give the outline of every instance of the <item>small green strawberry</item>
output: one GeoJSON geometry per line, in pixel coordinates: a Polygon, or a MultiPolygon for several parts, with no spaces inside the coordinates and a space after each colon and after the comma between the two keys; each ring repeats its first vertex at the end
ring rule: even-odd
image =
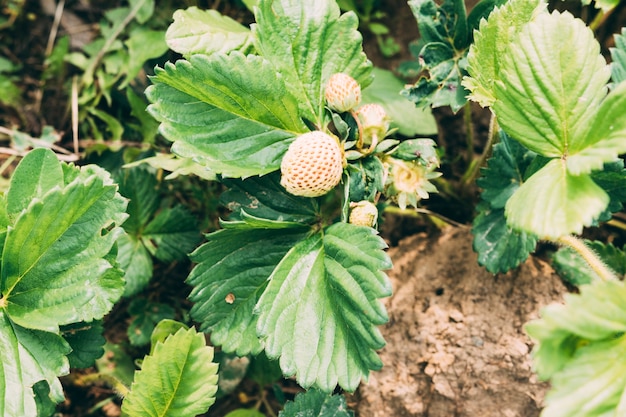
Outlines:
{"type": "Polygon", "coordinates": [[[351,209],[349,217],[349,223],[356,225],[362,226],[373,227],[377,224],[378,214],[378,210],[376,206],[372,203],[366,200],[357,203],[353,202],[349,204],[351,209]]]}

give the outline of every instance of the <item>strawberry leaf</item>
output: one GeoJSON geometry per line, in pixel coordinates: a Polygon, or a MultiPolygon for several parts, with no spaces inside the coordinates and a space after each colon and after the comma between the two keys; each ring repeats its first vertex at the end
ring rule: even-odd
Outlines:
{"type": "Polygon", "coordinates": [[[265,344],[266,353],[270,359],[279,358],[282,371],[287,376],[296,375],[297,382],[304,387],[315,386],[329,393],[338,385],[347,390],[355,390],[362,378],[367,378],[370,370],[378,369],[383,365],[375,351],[385,344],[376,326],[387,322],[387,315],[378,298],[389,296],[391,291],[388,279],[382,270],[391,268],[391,261],[383,250],[386,245],[373,229],[338,222],[320,233],[312,235],[296,244],[280,262],[271,275],[268,285],[257,304],[259,314],[257,330],[265,344]]]}
{"type": "Polygon", "coordinates": [[[265,289],[268,279],[275,267],[296,242],[303,238],[308,228],[299,227],[283,228],[286,223],[265,221],[265,227],[258,227],[259,219],[254,223],[251,218],[241,221],[223,223],[224,229],[207,235],[207,242],[191,254],[191,259],[198,264],[192,271],[187,280],[188,284],[194,287],[189,297],[194,304],[191,310],[192,318],[201,323],[200,330],[211,333],[211,341],[227,352],[235,352],[239,355],[257,354],[263,349],[257,337],[256,327],[257,319],[254,313],[254,309],[261,294],[265,289]]]}
{"type": "MultiPolygon", "coordinates": [[[[572,248],[566,247],[561,247],[552,257],[552,262],[555,269],[560,276],[566,281],[577,286],[590,283],[601,278],[594,272],[586,261],[576,252],[572,248]]],[[[610,244],[604,244],[598,241],[591,241],[585,240],[585,244],[612,270],[622,277],[626,274],[626,256],[625,247],[621,250],[610,244]]]]}
{"type": "Polygon", "coordinates": [[[130,392],[123,402],[121,410],[130,417],[159,417],[192,416],[205,413],[210,406],[215,402],[215,394],[217,390],[217,373],[218,365],[213,363],[213,348],[206,346],[205,338],[202,333],[198,333],[192,328],[187,330],[183,328],[176,333],[170,336],[163,342],[158,342],[151,354],[145,357],[142,364],[142,369],[136,373],[130,392]]]}
{"type": "Polygon", "coordinates": [[[597,184],[609,195],[610,199],[608,207],[598,218],[598,222],[604,222],[610,220],[613,213],[617,213],[623,209],[623,203],[626,202],[626,187],[623,186],[626,182],[626,169],[624,169],[624,161],[619,159],[612,163],[604,164],[602,171],[596,171],[591,174],[593,181],[597,184]]]}
{"type": "Polygon", "coordinates": [[[313,2],[296,2],[288,0],[260,0],[255,11],[256,23],[252,28],[256,49],[260,55],[271,62],[284,78],[287,89],[299,102],[301,115],[319,127],[324,119],[324,87],[329,78],[336,73],[345,73],[351,76],[364,88],[371,83],[371,65],[362,49],[362,37],[358,30],[358,20],[355,14],[351,12],[341,15],[339,8],[334,0],[320,0],[313,2]]]}
{"type": "Polygon", "coordinates": [[[235,50],[245,53],[251,49],[251,34],[249,29],[227,16],[222,15],[215,10],[202,10],[194,6],[182,10],[176,10],[173,15],[174,22],[170,25],[166,33],[166,42],[170,48],[188,58],[194,54],[228,53],[235,50]]]}
{"type": "Polygon", "coordinates": [[[148,109],[161,124],[161,130],[165,137],[174,142],[171,151],[183,157],[189,157],[213,171],[229,177],[244,177],[268,173],[279,168],[281,157],[287,149],[293,137],[308,130],[298,115],[298,99],[286,89],[284,77],[279,76],[270,63],[261,57],[233,52],[229,55],[215,54],[210,56],[194,55],[188,61],[180,60],[175,64],[167,63],[164,68],[158,68],[146,93],[153,104],[148,109]]]}
{"type": "Polygon", "coordinates": [[[287,402],[283,410],[279,413],[279,417],[297,417],[301,416],[314,417],[350,417],[355,416],[353,412],[348,410],[344,395],[330,395],[322,391],[315,389],[311,389],[305,392],[300,393],[295,397],[294,401],[287,402]]]}
{"type": "MultiPolygon", "coordinates": [[[[519,35],[510,42],[500,61],[499,82],[494,84],[495,102],[492,107],[502,128],[527,148],[547,157],[560,157],[574,154],[594,143],[598,134],[591,133],[587,138],[587,132],[606,93],[605,85],[610,76],[610,71],[600,52],[600,47],[591,30],[580,20],[567,13],[560,14],[556,12],[550,14],[542,13],[521,29],[519,35]]],[[[607,108],[613,108],[610,102],[607,108]]],[[[575,175],[582,173],[571,171],[575,175]]]]}
{"type": "Polygon", "coordinates": [[[88,323],[81,322],[61,327],[61,332],[66,342],[71,346],[71,352],[68,356],[69,363],[72,368],[86,368],[94,365],[95,361],[104,354],[104,345],[106,341],[103,335],[104,328],[101,321],[96,321],[88,323]]]}
{"type": "Polygon", "coordinates": [[[623,301],[626,296],[626,285],[619,281],[598,281],[580,288],[580,294],[567,294],[565,305],[558,304],[550,305],[542,310],[542,318],[526,325],[526,331],[536,342],[533,352],[535,367],[541,379],[551,378],[552,390],[546,397],[547,406],[543,413],[547,415],[561,417],[578,417],[620,415],[625,411],[623,400],[626,390],[626,374],[624,368],[626,352],[626,310],[623,301]]]}

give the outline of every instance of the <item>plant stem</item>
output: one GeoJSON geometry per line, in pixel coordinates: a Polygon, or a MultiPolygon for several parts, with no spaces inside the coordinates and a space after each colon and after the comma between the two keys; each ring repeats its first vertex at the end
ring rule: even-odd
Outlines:
{"type": "Polygon", "coordinates": [[[555,240],[556,243],[569,247],[578,253],[588,264],[591,268],[602,280],[607,281],[617,280],[618,279],[615,273],[605,265],[602,261],[582,240],[571,235],[565,235],[555,240]]]}
{"type": "Polygon", "coordinates": [[[472,119],[471,103],[469,100],[465,105],[463,109],[464,115],[464,122],[466,133],[467,159],[470,164],[473,159],[474,135],[472,119]]]}
{"type": "Polygon", "coordinates": [[[97,373],[85,375],[79,378],[81,384],[92,384],[98,382],[103,382],[110,386],[119,396],[123,398],[127,396],[130,390],[125,385],[112,375],[97,373]]]}
{"type": "Polygon", "coordinates": [[[492,149],[497,140],[499,128],[496,116],[492,113],[491,116],[489,125],[488,138],[483,151],[480,157],[470,167],[463,177],[462,181],[466,185],[473,183],[479,175],[481,167],[485,166],[486,161],[491,155],[492,149]]]}

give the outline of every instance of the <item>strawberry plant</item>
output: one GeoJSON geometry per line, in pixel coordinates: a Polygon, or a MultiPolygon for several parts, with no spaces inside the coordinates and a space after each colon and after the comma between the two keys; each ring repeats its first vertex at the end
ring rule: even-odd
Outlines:
{"type": "Polygon", "coordinates": [[[557,268],[580,288],[580,294],[566,296],[566,304],[545,307],[541,319],[527,324],[526,329],[536,343],[533,353],[537,372],[541,378],[551,380],[553,389],[546,398],[545,416],[616,416],[624,414],[624,307],[624,263],[624,251],[609,245],[586,243],[571,235],[611,218],[611,212],[620,210],[626,197],[623,192],[626,175],[619,155],[626,152],[626,85],[621,77],[623,42],[621,36],[617,36],[613,67],[607,65],[592,31],[580,20],[567,13],[547,12],[545,2],[533,0],[513,0],[492,12],[487,21],[481,21],[468,55],[468,73],[462,84],[471,92],[470,98],[490,108],[503,133],[480,183],[483,188],[481,212],[474,222],[475,245],[485,266],[495,271],[507,270],[521,262],[534,247],[538,238],[564,246],[555,257],[557,268]],[[611,89],[607,88],[612,75],[611,89]]]}
{"type": "Polygon", "coordinates": [[[385,345],[377,326],[388,320],[380,299],[391,294],[385,271],[392,266],[383,241],[374,230],[378,205],[394,200],[401,206],[415,205],[436,188],[429,181],[437,176],[438,161],[432,139],[391,140],[390,118],[379,104],[361,104],[362,93],[372,82],[372,67],[363,52],[355,13],[342,13],[334,1],[326,0],[310,4],[277,0],[264,0],[255,5],[255,23],[249,28],[211,11],[205,12],[195,8],[177,11],[167,34],[167,44],[185,58],[157,69],[147,92],[150,113],[161,123],[160,131],[172,142],[171,150],[177,157],[190,160],[210,178],[221,181],[227,189],[220,198],[232,214],[190,256],[197,264],[186,281],[191,285],[192,316],[224,351],[242,355],[266,353],[269,358],[278,360],[284,376],[294,376],[300,385],[331,392],[338,386],[351,391],[372,371],[383,366],[375,351],[385,345]]]}

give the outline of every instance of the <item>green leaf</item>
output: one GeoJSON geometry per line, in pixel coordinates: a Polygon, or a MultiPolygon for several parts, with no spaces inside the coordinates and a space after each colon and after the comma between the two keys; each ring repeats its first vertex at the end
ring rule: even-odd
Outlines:
{"type": "Polygon", "coordinates": [[[193,55],[189,61],[180,60],[175,64],[167,63],[164,69],[158,68],[152,80],[154,85],[147,89],[146,94],[153,103],[148,109],[156,119],[160,121],[162,134],[173,142],[172,151],[183,157],[190,157],[217,173],[232,177],[244,177],[268,173],[279,168],[281,159],[294,136],[308,130],[298,115],[298,100],[285,89],[284,78],[278,75],[268,61],[260,57],[233,52],[229,55],[215,54],[208,57],[204,55],[193,55]]]}
{"type": "Polygon", "coordinates": [[[63,172],[56,156],[53,152],[45,149],[35,149],[28,154],[21,162],[13,173],[7,195],[7,211],[10,216],[15,217],[23,210],[27,208],[34,198],[40,198],[48,191],[56,186],[60,186],[63,182],[63,172]]]}
{"type": "MultiPolygon", "coordinates": [[[[155,0],[129,0],[129,4],[133,9],[138,8],[138,11],[135,17],[138,23],[143,24],[147,22],[153,14],[155,6],[155,0]]],[[[118,20],[112,20],[112,22],[116,22],[118,20]]]]}
{"type": "Polygon", "coordinates": [[[117,193],[117,188],[105,170],[95,166],[88,166],[81,169],[69,168],[79,174],[64,188],[54,187],[40,198],[35,198],[24,212],[20,214],[8,231],[2,254],[2,293],[7,313],[12,321],[25,327],[56,332],[59,325],[102,318],[123,293],[122,271],[115,267],[110,252],[116,240],[123,231],[119,226],[125,219],[126,200],[117,193]]]}
{"type": "Polygon", "coordinates": [[[128,307],[128,312],[131,317],[131,321],[127,329],[127,333],[130,343],[135,346],[140,346],[148,344],[151,336],[156,325],[164,319],[173,319],[175,314],[174,309],[168,305],[149,301],[144,298],[135,298],[128,307]]]}
{"type": "Polygon", "coordinates": [[[124,278],[126,282],[124,292],[124,297],[129,297],[136,294],[146,287],[153,275],[153,263],[151,255],[140,240],[133,236],[128,234],[123,234],[117,239],[118,251],[117,261],[122,270],[124,270],[124,278]]]}
{"type": "Polygon", "coordinates": [[[626,386],[626,380],[624,370],[624,358],[626,354],[626,310],[623,301],[626,296],[626,287],[622,281],[597,281],[580,287],[580,294],[569,294],[565,296],[566,301],[565,305],[558,304],[550,305],[542,310],[542,318],[526,325],[526,331],[536,342],[533,353],[536,370],[542,379],[551,378],[553,388],[546,398],[547,406],[543,413],[550,416],[577,417],[623,415],[624,409],[623,398],[626,386]]]}
{"type": "Polygon", "coordinates": [[[104,345],[106,341],[103,335],[104,329],[101,320],[88,323],[83,322],[70,324],[61,328],[61,333],[65,341],[71,346],[71,352],[68,356],[69,363],[72,368],[86,368],[94,365],[95,361],[104,354],[104,345]]]}
{"type": "Polygon", "coordinates": [[[0,311],[0,350],[2,354],[2,359],[0,363],[0,414],[4,416],[37,417],[37,407],[32,389],[33,385],[39,381],[46,381],[52,390],[51,398],[57,402],[63,400],[63,392],[58,376],[69,374],[69,363],[66,356],[70,351],[70,347],[59,335],[48,332],[23,328],[10,320],[4,309],[0,311]]]}
{"type": "Polygon", "coordinates": [[[251,362],[248,368],[247,378],[251,379],[261,386],[267,386],[281,380],[283,375],[278,362],[268,359],[264,351],[260,353],[260,354],[251,358],[251,362]]]}
{"type": "Polygon", "coordinates": [[[611,57],[612,61],[611,65],[612,81],[614,84],[618,84],[626,80],[626,27],[623,27],[620,34],[615,35],[615,47],[610,48],[611,57]]]}
{"type": "Polygon", "coordinates": [[[478,253],[478,263],[492,273],[506,272],[516,267],[528,258],[529,254],[534,251],[538,240],[533,234],[522,231],[514,230],[508,225],[502,208],[488,208],[488,204],[478,205],[479,213],[475,218],[472,226],[473,242],[473,249],[478,253]]]}
{"type": "MultiPolygon", "coordinates": [[[[552,263],[556,271],[563,279],[571,284],[578,286],[602,279],[593,271],[589,265],[579,254],[569,247],[561,247],[552,257],[552,263]]],[[[605,245],[602,242],[585,240],[585,244],[612,270],[618,274],[623,276],[626,272],[626,253],[609,243],[605,245]]]]}
{"type": "Polygon", "coordinates": [[[496,7],[500,7],[507,3],[507,0],[480,0],[471,10],[467,17],[467,24],[469,32],[469,42],[472,43],[474,31],[479,29],[480,22],[484,19],[487,20],[490,14],[496,7]]]}
{"type": "Polygon", "coordinates": [[[159,207],[158,182],[155,175],[141,167],[132,167],[134,168],[121,170],[121,174],[117,178],[120,194],[129,199],[127,210],[129,216],[123,225],[124,229],[130,234],[139,235],[159,207]]]}
{"type": "Polygon", "coordinates": [[[138,120],[139,124],[132,124],[128,121],[127,125],[131,126],[140,133],[141,133],[144,143],[154,143],[158,130],[159,123],[150,115],[146,112],[147,104],[145,98],[135,93],[132,88],[126,88],[126,97],[131,108],[131,115],[138,120]]]}
{"type": "Polygon", "coordinates": [[[508,200],[505,207],[505,212],[508,224],[514,229],[520,230],[535,234],[541,238],[555,239],[566,234],[580,234],[584,226],[589,226],[606,208],[610,200],[609,196],[588,176],[573,176],[567,171],[564,161],[559,159],[554,159],[525,181],[521,186],[508,200]]]}
{"type": "Polygon", "coordinates": [[[164,31],[152,30],[140,26],[132,30],[129,37],[125,42],[128,52],[128,63],[124,69],[125,77],[119,88],[124,88],[135,79],[147,61],[161,56],[167,52],[168,46],[165,41],[164,31]]]}
{"type": "Polygon", "coordinates": [[[227,53],[236,50],[245,52],[251,49],[251,35],[250,30],[231,18],[223,15],[215,10],[202,10],[194,6],[182,10],[176,10],[173,15],[174,22],[169,27],[166,33],[166,42],[170,48],[188,58],[193,54],[227,53]]]}
{"type": "Polygon", "coordinates": [[[374,156],[362,158],[349,165],[350,182],[349,197],[350,201],[374,200],[374,196],[384,190],[384,181],[385,169],[380,159],[374,156]]]}
{"type": "Polygon", "coordinates": [[[122,411],[132,417],[178,417],[195,416],[206,412],[209,407],[214,403],[217,389],[217,365],[213,363],[213,349],[205,344],[205,336],[192,328],[188,330],[182,329],[175,334],[169,337],[162,343],[157,344],[153,353],[144,359],[141,370],[137,372],[129,394],[124,400],[122,406],[122,411]]]}
{"type": "Polygon", "coordinates": [[[262,413],[255,409],[239,409],[230,412],[224,417],[265,417],[265,414],[262,413]]]}
{"type": "Polygon", "coordinates": [[[150,342],[151,346],[150,353],[152,354],[155,348],[158,343],[163,343],[167,337],[176,333],[181,329],[186,330],[190,328],[183,323],[178,321],[170,319],[161,319],[154,328],[150,337],[150,342]]]}
{"type": "Polygon", "coordinates": [[[182,206],[178,205],[171,208],[162,210],[146,227],[142,235],[142,240],[144,244],[155,257],[163,262],[170,262],[187,258],[187,254],[193,250],[199,242],[201,237],[198,231],[198,225],[194,216],[182,206]]]}
{"type": "Polygon", "coordinates": [[[605,162],[612,162],[618,159],[619,155],[626,152],[626,117],[624,117],[624,108],[626,108],[626,83],[622,83],[609,93],[596,111],[595,117],[587,128],[587,133],[581,140],[580,146],[584,148],[577,152],[572,148],[572,154],[567,159],[567,170],[574,175],[589,173],[593,170],[601,170],[605,162]]]}
{"type": "Polygon", "coordinates": [[[279,413],[279,417],[297,417],[301,416],[314,417],[350,417],[355,416],[353,412],[348,410],[344,395],[329,395],[320,390],[312,389],[303,393],[297,394],[293,402],[288,402],[283,410],[279,413]]]}
{"type": "Polygon", "coordinates": [[[229,189],[221,194],[220,201],[232,212],[230,220],[241,220],[243,212],[260,218],[285,222],[299,222],[305,224],[311,224],[317,219],[318,205],[315,199],[300,197],[287,193],[280,183],[280,173],[273,173],[262,177],[253,176],[244,180],[234,179],[226,179],[222,181],[229,189]]]}
{"type": "Polygon", "coordinates": [[[399,133],[407,137],[413,137],[417,135],[434,135],[437,131],[436,122],[429,109],[420,109],[400,95],[404,87],[404,83],[390,71],[378,68],[373,68],[374,79],[371,85],[362,91],[362,103],[376,103],[382,105],[391,120],[391,128],[397,127],[399,133]]]}
{"type": "Polygon", "coordinates": [[[626,169],[624,169],[624,161],[620,159],[612,163],[604,164],[603,171],[596,171],[591,174],[593,181],[601,187],[610,196],[610,202],[607,208],[603,214],[599,216],[598,221],[601,222],[607,221],[612,217],[612,213],[620,212],[623,208],[623,202],[626,202],[626,187],[623,186],[626,182],[626,169]]]}
{"type": "Polygon", "coordinates": [[[255,11],[256,24],[252,28],[256,49],[263,57],[271,62],[284,78],[286,87],[300,105],[301,116],[321,127],[324,116],[324,90],[326,82],[334,73],[345,73],[351,76],[365,89],[371,82],[371,65],[362,49],[362,37],[358,30],[358,19],[354,13],[350,12],[340,15],[340,10],[334,0],[320,0],[313,2],[295,2],[291,0],[261,0],[255,11]]]}
{"type": "Polygon", "coordinates": [[[105,345],[105,354],[96,360],[96,367],[99,373],[118,381],[125,386],[128,387],[132,384],[136,368],[132,358],[128,354],[121,345],[106,342],[105,345]]]}
{"type": "MultiPolygon", "coordinates": [[[[528,148],[544,156],[553,157],[575,154],[593,143],[595,133],[586,135],[596,114],[597,108],[605,95],[605,85],[611,74],[600,52],[600,47],[591,30],[580,20],[567,13],[560,14],[555,12],[551,14],[541,14],[521,29],[519,35],[509,45],[501,60],[500,77],[502,81],[495,84],[495,101],[493,109],[502,128],[528,148]]],[[[571,171],[575,175],[581,172],[571,171]]]]}
{"type": "Polygon", "coordinates": [[[233,393],[238,387],[244,378],[251,360],[246,356],[240,357],[235,354],[228,354],[224,352],[218,352],[216,355],[216,361],[219,365],[218,382],[218,388],[217,397],[219,398],[233,393]]]}
{"type": "Polygon", "coordinates": [[[171,172],[164,179],[169,180],[174,179],[181,175],[186,176],[192,174],[209,181],[214,180],[217,178],[216,174],[204,166],[194,162],[192,158],[185,158],[169,153],[157,153],[155,156],[138,160],[125,166],[129,168],[141,165],[145,163],[156,169],[160,169],[171,172]]]}
{"type": "Polygon", "coordinates": [[[480,21],[479,31],[474,33],[474,43],[470,46],[467,58],[467,70],[470,76],[463,79],[463,84],[471,93],[468,98],[477,102],[484,107],[493,105],[495,98],[494,86],[501,78],[501,66],[502,58],[506,51],[511,48],[510,44],[516,37],[521,28],[545,10],[547,4],[541,0],[510,0],[502,6],[494,8],[487,20],[480,21]]]}
{"type": "Polygon", "coordinates": [[[192,317],[199,322],[202,331],[210,332],[212,342],[216,345],[221,345],[225,352],[235,352],[241,356],[249,353],[258,354],[262,348],[257,336],[256,328],[257,318],[253,311],[257,301],[267,284],[267,280],[276,266],[294,244],[303,238],[308,228],[275,229],[270,227],[261,228],[250,225],[245,221],[224,223],[224,229],[207,235],[207,242],[191,254],[191,259],[198,264],[189,275],[187,283],[193,287],[189,299],[194,303],[191,312],[192,317]]]}
{"type": "Polygon", "coordinates": [[[280,357],[281,368],[286,376],[296,375],[297,382],[304,387],[316,386],[330,393],[338,383],[345,390],[355,390],[362,378],[367,378],[370,370],[381,368],[382,364],[375,351],[385,344],[376,326],[387,322],[387,316],[383,306],[378,299],[390,295],[391,289],[387,276],[381,270],[391,268],[391,261],[383,249],[386,245],[373,229],[342,223],[336,223],[320,233],[311,236],[295,245],[272,272],[267,289],[263,293],[257,304],[259,314],[257,330],[264,342],[267,355],[271,359],[280,357]]]}

